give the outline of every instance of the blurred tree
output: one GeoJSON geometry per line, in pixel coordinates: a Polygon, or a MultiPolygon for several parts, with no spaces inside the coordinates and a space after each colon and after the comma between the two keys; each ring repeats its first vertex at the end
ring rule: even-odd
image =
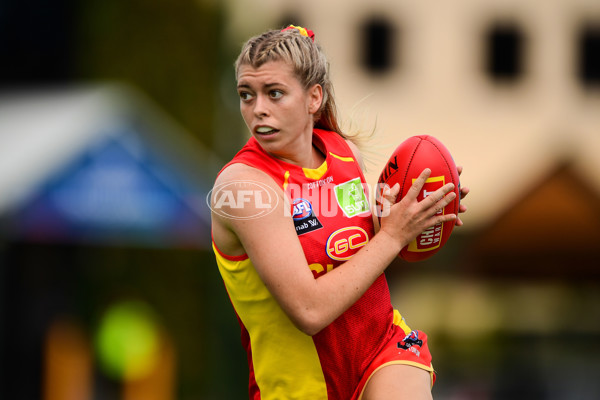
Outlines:
{"type": "Polygon", "coordinates": [[[216,104],[216,92],[219,79],[222,39],[222,11],[218,2],[187,0],[174,2],[166,0],[90,0],[80,4],[81,9],[77,30],[78,34],[76,42],[78,80],[118,80],[130,82],[140,87],[161,105],[179,122],[211,148],[216,104]]]}

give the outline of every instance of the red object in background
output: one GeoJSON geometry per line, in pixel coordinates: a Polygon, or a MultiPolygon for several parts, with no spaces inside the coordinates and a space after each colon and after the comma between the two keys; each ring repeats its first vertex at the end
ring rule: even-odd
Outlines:
{"type": "MultiPolygon", "coordinates": [[[[442,212],[446,214],[458,214],[460,199],[460,188],[458,171],[451,155],[447,148],[437,139],[428,135],[420,135],[408,138],[397,147],[390,157],[379,178],[378,203],[385,183],[391,187],[399,183],[400,189],[396,202],[400,201],[406,194],[414,182],[425,168],[431,169],[431,174],[418,197],[419,202],[428,195],[449,182],[453,182],[455,186],[456,200],[447,205],[442,212]]],[[[399,257],[407,261],[413,262],[425,260],[439,251],[445,244],[450,236],[455,224],[455,219],[435,226],[423,232],[412,242],[401,250],[399,257]]]]}

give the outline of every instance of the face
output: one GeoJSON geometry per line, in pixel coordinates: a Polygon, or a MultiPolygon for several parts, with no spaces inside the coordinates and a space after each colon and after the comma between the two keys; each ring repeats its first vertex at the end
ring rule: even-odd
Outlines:
{"type": "Polygon", "coordinates": [[[322,99],[322,90],[319,84],[305,90],[294,73],[292,66],[282,61],[272,61],[264,64],[258,68],[254,68],[248,65],[241,65],[238,71],[238,84],[237,88],[240,99],[240,105],[241,113],[245,122],[252,134],[266,151],[279,158],[288,159],[293,162],[293,154],[300,151],[307,146],[312,146],[312,131],[314,123],[314,116],[320,106],[322,99]]]}

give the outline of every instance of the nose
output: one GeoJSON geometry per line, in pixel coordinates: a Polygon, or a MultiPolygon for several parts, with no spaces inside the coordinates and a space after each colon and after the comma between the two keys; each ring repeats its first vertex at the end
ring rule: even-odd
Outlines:
{"type": "Polygon", "coordinates": [[[256,100],[255,98],[254,112],[255,116],[260,118],[265,117],[269,115],[268,100],[262,95],[257,95],[256,100]]]}

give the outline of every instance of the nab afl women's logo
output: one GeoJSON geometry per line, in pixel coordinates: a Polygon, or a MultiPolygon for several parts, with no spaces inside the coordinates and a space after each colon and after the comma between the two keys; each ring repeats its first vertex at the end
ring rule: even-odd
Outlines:
{"type": "Polygon", "coordinates": [[[297,198],[292,201],[292,216],[297,235],[305,234],[322,228],[323,226],[315,215],[314,216],[312,205],[308,200],[301,198],[297,198]]]}
{"type": "Polygon", "coordinates": [[[301,220],[309,217],[312,213],[312,206],[310,202],[302,198],[298,198],[293,201],[292,208],[293,206],[292,215],[294,220],[301,220]]]}

